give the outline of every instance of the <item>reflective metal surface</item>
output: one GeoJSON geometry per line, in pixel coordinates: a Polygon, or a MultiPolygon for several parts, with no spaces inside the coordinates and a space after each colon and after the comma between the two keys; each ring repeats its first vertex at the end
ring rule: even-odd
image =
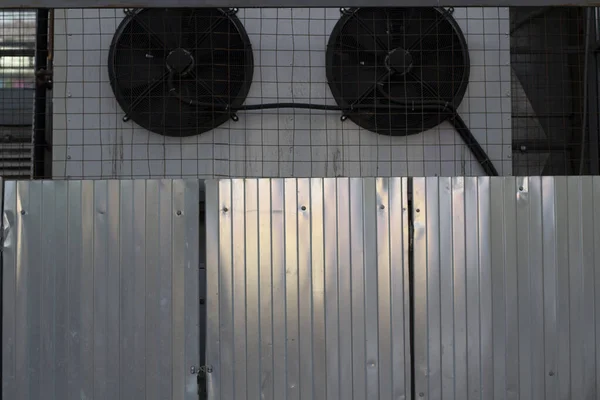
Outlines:
{"type": "Polygon", "coordinates": [[[264,399],[401,399],[410,397],[409,337],[407,185],[407,179],[342,179],[273,179],[208,181],[207,186],[207,363],[212,369],[208,379],[209,399],[259,398],[264,399]]]}
{"type": "Polygon", "coordinates": [[[196,375],[190,374],[190,367],[199,367],[198,280],[199,185],[197,181],[47,181],[7,182],[5,190],[3,267],[2,399],[197,399],[196,375]]]}
{"type": "Polygon", "coordinates": [[[422,399],[597,399],[600,370],[597,366],[599,329],[596,302],[598,291],[597,269],[600,263],[600,177],[534,177],[529,178],[420,178],[413,180],[414,197],[415,343],[415,393],[422,399]]]}

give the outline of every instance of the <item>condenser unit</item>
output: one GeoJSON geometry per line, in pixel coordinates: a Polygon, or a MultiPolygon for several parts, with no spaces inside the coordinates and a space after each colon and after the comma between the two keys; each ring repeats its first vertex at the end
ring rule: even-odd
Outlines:
{"type": "Polygon", "coordinates": [[[343,176],[511,175],[511,87],[508,8],[434,8],[256,9],[168,9],[86,10],[57,10],[55,26],[53,143],[53,176],[58,177],[96,177],[343,176]]]}

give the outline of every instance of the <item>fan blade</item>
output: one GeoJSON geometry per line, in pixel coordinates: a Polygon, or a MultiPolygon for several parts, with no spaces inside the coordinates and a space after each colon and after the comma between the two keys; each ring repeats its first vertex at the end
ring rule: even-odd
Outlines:
{"type": "Polygon", "coordinates": [[[186,11],[182,9],[167,9],[163,18],[163,29],[165,33],[167,46],[171,48],[180,48],[183,44],[183,36],[186,31],[184,24],[184,14],[186,11]]]}
{"type": "Polygon", "coordinates": [[[349,38],[344,43],[340,42],[336,43],[339,47],[333,50],[333,54],[337,57],[336,63],[343,65],[349,64],[350,65],[373,66],[383,65],[385,61],[384,57],[387,53],[379,50],[373,51],[360,49],[354,38],[349,38]],[[349,44],[354,41],[355,45],[349,44]]]}
{"type": "Polygon", "coordinates": [[[379,55],[384,54],[388,54],[386,50],[381,49],[372,42],[369,46],[364,42],[365,38],[354,35],[347,34],[345,35],[340,35],[336,44],[335,45],[335,51],[341,53],[360,54],[379,55]]]}
{"type": "Polygon", "coordinates": [[[386,11],[386,30],[389,35],[403,35],[406,31],[410,23],[415,17],[416,12],[417,13],[416,8],[393,8],[386,11]]]}
{"type": "Polygon", "coordinates": [[[198,96],[204,96],[209,99],[205,102],[216,102],[222,104],[228,104],[229,100],[227,93],[229,93],[228,88],[229,84],[226,72],[223,68],[213,68],[210,75],[206,75],[206,71],[202,71],[197,69],[191,74],[193,81],[192,85],[196,87],[195,89],[198,96]],[[204,80],[209,77],[210,81],[204,80]],[[201,75],[202,72],[205,75],[201,75]]]}
{"type": "Polygon", "coordinates": [[[412,42],[407,43],[407,50],[417,49],[421,49],[426,46],[422,45],[423,40],[427,38],[430,35],[434,35],[433,38],[439,37],[439,28],[442,23],[449,23],[444,15],[434,9],[435,14],[426,14],[414,25],[418,29],[419,35],[415,34],[412,42]]]}
{"type": "Polygon", "coordinates": [[[138,88],[141,89],[136,93],[132,91],[132,94],[130,98],[130,104],[129,108],[126,112],[130,112],[136,109],[141,103],[145,102],[158,101],[156,100],[165,101],[161,99],[167,97],[167,90],[166,80],[168,76],[168,71],[158,79],[151,82],[147,82],[146,86],[138,88]]]}
{"type": "Polygon", "coordinates": [[[389,51],[389,35],[386,29],[386,22],[387,18],[385,13],[379,10],[364,9],[360,9],[347,21],[340,35],[342,41],[350,39],[347,44],[351,46],[355,44],[358,49],[373,52],[385,52],[389,51]]]}
{"type": "Polygon", "coordinates": [[[228,67],[231,66],[239,66],[243,64],[245,59],[246,54],[245,50],[230,49],[222,50],[215,50],[207,54],[208,57],[204,58],[200,64],[220,65],[228,67]]]}
{"type": "Polygon", "coordinates": [[[133,20],[152,37],[158,46],[171,50],[180,47],[182,43],[183,29],[183,11],[175,9],[149,9],[134,15],[133,20]]]}
{"type": "Polygon", "coordinates": [[[439,85],[439,81],[434,80],[430,81],[424,79],[423,76],[417,75],[416,71],[410,71],[406,76],[406,81],[409,82],[414,83],[420,86],[422,95],[424,100],[440,100],[439,85]]]}
{"type": "Polygon", "coordinates": [[[116,78],[120,86],[126,89],[131,89],[134,87],[146,84],[160,78],[166,71],[162,57],[155,57],[152,52],[144,49],[121,48],[117,48],[117,54],[115,58],[115,66],[116,78]]]}
{"type": "Polygon", "coordinates": [[[391,101],[402,104],[415,104],[416,108],[421,103],[431,97],[429,94],[424,92],[422,85],[409,79],[406,79],[401,81],[393,79],[381,85],[382,92],[386,93],[391,101]]]}
{"type": "Polygon", "coordinates": [[[208,54],[204,53],[204,57],[200,58],[197,53],[196,63],[197,69],[197,75],[208,81],[213,80],[212,76],[218,77],[217,82],[235,82],[235,80],[242,81],[245,79],[245,62],[246,51],[240,50],[224,50],[220,51],[215,51],[208,54]]]}
{"type": "Polygon", "coordinates": [[[455,89],[462,85],[468,65],[466,66],[461,47],[453,51],[451,50],[425,51],[420,53],[416,58],[412,72],[423,81],[428,82],[436,89],[436,93],[445,98],[452,99],[453,95],[456,91],[455,89]]]}
{"type": "MultiPolygon", "coordinates": [[[[200,15],[196,14],[187,24],[190,34],[186,36],[186,45],[191,50],[195,50],[199,49],[203,51],[210,51],[214,50],[213,45],[214,37],[220,33],[223,34],[223,29],[219,30],[223,22],[230,21],[227,17],[220,13],[215,15],[211,13],[210,15],[200,15]],[[207,45],[206,42],[209,38],[213,39],[207,45]]],[[[228,34],[227,30],[225,30],[224,34],[228,34]]]]}
{"type": "Polygon", "coordinates": [[[369,93],[375,89],[378,79],[386,73],[386,69],[382,67],[371,66],[367,67],[359,66],[354,67],[350,66],[343,66],[340,70],[340,78],[339,83],[335,82],[342,90],[341,97],[345,104],[351,104],[360,103],[369,93]]]}
{"type": "Polygon", "coordinates": [[[409,8],[393,8],[388,11],[387,29],[391,38],[391,47],[407,49],[421,34],[419,25],[423,19],[423,14],[429,10],[418,7],[411,7],[409,8]]]}

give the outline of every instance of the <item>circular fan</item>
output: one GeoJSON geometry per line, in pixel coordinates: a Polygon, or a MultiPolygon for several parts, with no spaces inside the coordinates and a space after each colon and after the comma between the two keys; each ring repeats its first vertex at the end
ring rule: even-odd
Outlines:
{"type": "Polygon", "coordinates": [[[449,115],[439,111],[440,105],[447,104],[456,108],[464,96],[468,81],[470,64],[466,42],[456,22],[446,10],[439,8],[361,8],[350,10],[344,10],[330,37],[327,50],[327,78],[334,97],[341,107],[349,110],[348,117],[361,127],[382,134],[399,136],[419,133],[439,125],[449,115]]]}
{"type": "Polygon", "coordinates": [[[110,48],[108,62],[110,82],[116,98],[126,114],[124,120],[130,119],[150,131],[169,136],[190,136],[210,130],[227,121],[231,114],[226,110],[231,106],[238,106],[243,103],[249,90],[253,72],[253,57],[249,39],[243,27],[233,11],[207,8],[193,9],[146,9],[130,12],[117,29],[110,48]]]}

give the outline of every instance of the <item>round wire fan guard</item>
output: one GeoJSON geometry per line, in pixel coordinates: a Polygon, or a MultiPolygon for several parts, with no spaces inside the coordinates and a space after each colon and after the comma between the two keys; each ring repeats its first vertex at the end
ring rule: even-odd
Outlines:
{"type": "Polygon", "coordinates": [[[190,136],[208,131],[226,122],[230,117],[229,108],[243,104],[249,90],[253,73],[253,55],[248,35],[233,11],[213,8],[192,9],[145,9],[129,11],[115,33],[108,56],[108,69],[110,81],[115,97],[125,113],[124,120],[131,120],[147,130],[167,136],[190,136]]]}
{"type": "Polygon", "coordinates": [[[368,130],[382,134],[397,136],[411,135],[433,128],[449,117],[450,113],[440,111],[445,103],[455,110],[464,97],[469,79],[470,61],[465,39],[458,25],[449,12],[441,8],[361,8],[343,11],[343,15],[334,28],[327,47],[326,62],[327,79],[336,103],[348,111],[347,116],[358,125],[368,130]]]}

